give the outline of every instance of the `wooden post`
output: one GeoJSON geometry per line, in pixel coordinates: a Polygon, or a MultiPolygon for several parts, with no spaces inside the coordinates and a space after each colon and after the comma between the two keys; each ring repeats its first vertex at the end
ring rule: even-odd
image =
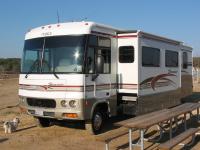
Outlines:
{"type": "Polygon", "coordinates": [[[129,132],[129,150],[132,150],[132,129],[130,127],[129,132]]]}

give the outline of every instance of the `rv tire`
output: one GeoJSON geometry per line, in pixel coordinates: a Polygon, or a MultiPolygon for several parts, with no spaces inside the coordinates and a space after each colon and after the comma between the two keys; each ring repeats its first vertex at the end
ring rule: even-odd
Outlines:
{"type": "Polygon", "coordinates": [[[92,120],[86,123],[85,126],[86,129],[90,134],[95,135],[100,133],[101,132],[104,121],[104,117],[102,116],[104,116],[102,112],[100,111],[98,110],[100,109],[96,109],[93,114],[92,119],[92,120]]]}

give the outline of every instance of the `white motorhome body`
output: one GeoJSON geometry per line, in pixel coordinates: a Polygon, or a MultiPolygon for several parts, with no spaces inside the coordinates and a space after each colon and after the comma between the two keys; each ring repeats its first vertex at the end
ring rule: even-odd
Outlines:
{"type": "Polygon", "coordinates": [[[184,97],[191,94],[192,84],[191,76],[192,68],[192,47],[184,46],[182,42],[177,41],[136,30],[134,31],[126,31],[99,24],[92,22],[71,22],[67,23],[54,24],[40,27],[31,30],[26,34],[22,62],[22,69],[19,82],[19,91],[21,108],[29,114],[38,118],[41,125],[48,126],[51,119],[68,120],[85,120],[89,129],[96,133],[101,129],[103,116],[116,116],[118,110],[122,110],[124,114],[137,115],[164,108],[172,107],[180,103],[182,92],[188,91],[184,95],[184,97]],[[188,78],[187,83],[183,83],[182,77],[188,78]]]}
{"type": "Polygon", "coordinates": [[[125,112],[130,113],[140,114],[145,113],[152,111],[156,109],[160,109],[177,105],[181,103],[181,98],[190,95],[192,92],[192,48],[183,45],[183,43],[178,41],[155,35],[154,35],[140,31],[129,31],[118,34],[118,42],[119,56],[121,50],[132,47],[133,51],[133,58],[132,62],[118,62],[118,79],[119,85],[118,94],[122,100],[126,100],[133,101],[131,106],[126,105],[124,106],[125,112]],[[133,111],[132,106],[138,106],[133,111]]]}

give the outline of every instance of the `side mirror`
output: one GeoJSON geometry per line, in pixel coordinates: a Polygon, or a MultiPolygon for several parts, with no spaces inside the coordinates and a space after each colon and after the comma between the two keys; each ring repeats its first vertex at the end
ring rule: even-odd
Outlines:
{"type": "Polygon", "coordinates": [[[102,55],[98,55],[96,59],[96,74],[98,74],[103,73],[104,69],[104,59],[102,55]]]}
{"type": "Polygon", "coordinates": [[[96,66],[95,64],[96,70],[96,75],[95,73],[92,77],[92,81],[95,81],[96,79],[99,75],[99,74],[103,73],[104,69],[104,60],[103,56],[99,55],[96,57],[96,66]]]}

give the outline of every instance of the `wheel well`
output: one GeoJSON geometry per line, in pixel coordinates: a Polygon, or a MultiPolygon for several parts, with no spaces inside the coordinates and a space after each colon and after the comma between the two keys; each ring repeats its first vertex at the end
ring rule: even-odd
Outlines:
{"type": "Polygon", "coordinates": [[[109,115],[109,111],[108,104],[105,102],[101,102],[103,103],[97,103],[97,104],[93,106],[92,111],[91,109],[90,119],[92,119],[93,115],[96,110],[99,110],[105,114],[106,116],[109,115]]]}
{"type": "Polygon", "coordinates": [[[95,108],[95,110],[98,109],[102,112],[105,113],[106,116],[108,112],[108,104],[106,103],[102,103],[98,104],[95,108]]]}

